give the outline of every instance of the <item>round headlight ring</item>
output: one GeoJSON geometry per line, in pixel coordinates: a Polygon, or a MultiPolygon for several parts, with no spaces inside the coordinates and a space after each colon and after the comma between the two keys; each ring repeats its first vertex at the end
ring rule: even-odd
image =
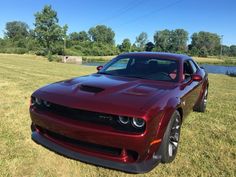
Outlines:
{"type": "Polygon", "coordinates": [[[129,117],[121,116],[119,116],[119,122],[126,125],[127,124],[130,122],[129,117]]]}
{"type": "Polygon", "coordinates": [[[41,105],[42,104],[42,100],[38,98],[35,98],[35,100],[36,104],[41,105]]]}
{"type": "Polygon", "coordinates": [[[36,104],[35,97],[31,97],[31,106],[34,106],[36,104]]]}
{"type": "Polygon", "coordinates": [[[133,118],[132,121],[133,126],[137,128],[141,128],[145,126],[145,120],[140,118],[133,118]]]}
{"type": "Polygon", "coordinates": [[[50,107],[52,105],[47,101],[43,101],[43,102],[46,107],[50,107]]]}

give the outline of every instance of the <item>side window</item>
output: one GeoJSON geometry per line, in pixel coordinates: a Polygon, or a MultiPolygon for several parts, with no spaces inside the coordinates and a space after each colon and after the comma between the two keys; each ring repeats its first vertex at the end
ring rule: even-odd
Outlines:
{"type": "Polygon", "coordinates": [[[196,73],[197,69],[195,65],[192,60],[189,60],[189,62],[192,68],[193,73],[196,73]]]}
{"type": "Polygon", "coordinates": [[[193,70],[193,69],[189,61],[185,61],[184,64],[184,71],[183,76],[184,74],[184,79],[186,80],[190,79],[192,74],[194,73],[193,70]]]}
{"type": "Polygon", "coordinates": [[[121,59],[112,65],[106,70],[108,71],[112,71],[126,69],[128,64],[130,60],[129,58],[123,58],[125,59],[121,59]]]}

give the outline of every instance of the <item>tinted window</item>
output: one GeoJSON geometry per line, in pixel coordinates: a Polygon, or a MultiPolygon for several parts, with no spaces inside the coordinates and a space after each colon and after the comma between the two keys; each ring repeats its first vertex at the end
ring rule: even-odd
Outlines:
{"type": "Polygon", "coordinates": [[[120,76],[138,78],[146,79],[151,80],[172,81],[177,81],[178,79],[178,62],[175,60],[167,59],[163,59],[146,57],[142,57],[138,56],[140,57],[119,57],[113,60],[109,63],[101,70],[98,73],[120,76]]]}
{"type": "Polygon", "coordinates": [[[185,61],[184,64],[184,71],[183,75],[184,73],[184,78],[185,80],[191,78],[192,73],[193,75],[193,70],[190,63],[188,62],[190,61],[185,61]]]}
{"type": "Polygon", "coordinates": [[[112,65],[108,68],[107,67],[107,71],[111,71],[118,70],[126,69],[129,61],[129,58],[123,58],[119,60],[112,65]]]}
{"type": "Polygon", "coordinates": [[[193,73],[196,73],[197,69],[195,65],[195,62],[194,64],[192,60],[189,60],[189,62],[192,68],[193,73]]]}

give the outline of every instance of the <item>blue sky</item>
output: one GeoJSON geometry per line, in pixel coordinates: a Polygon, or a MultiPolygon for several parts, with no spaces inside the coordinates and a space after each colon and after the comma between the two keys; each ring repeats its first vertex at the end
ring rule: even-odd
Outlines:
{"type": "Polygon", "coordinates": [[[115,39],[116,43],[120,43],[125,38],[130,38],[133,43],[137,35],[144,31],[148,33],[149,39],[152,42],[155,31],[166,29],[170,29],[183,28],[189,32],[189,37],[194,32],[203,31],[207,31],[224,35],[223,42],[224,44],[229,45],[236,44],[236,0],[98,0],[27,0],[2,0],[0,3],[0,37],[3,37],[4,30],[6,22],[17,20],[26,22],[33,29],[34,18],[34,14],[39,11],[47,4],[52,5],[53,9],[57,11],[60,25],[68,24],[69,28],[69,33],[74,31],[78,32],[82,30],[87,30],[91,27],[100,24],[104,24],[110,27],[115,31],[116,35],[115,39]]]}

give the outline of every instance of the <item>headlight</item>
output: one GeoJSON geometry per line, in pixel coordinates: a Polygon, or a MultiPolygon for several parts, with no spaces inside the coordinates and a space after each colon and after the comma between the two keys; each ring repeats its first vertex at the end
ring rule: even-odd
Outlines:
{"type": "Polygon", "coordinates": [[[145,120],[144,120],[140,118],[133,118],[132,121],[133,126],[139,128],[140,128],[144,127],[145,123],[145,120]]]}
{"type": "Polygon", "coordinates": [[[50,107],[51,105],[49,102],[45,101],[43,101],[43,103],[46,107],[50,107]]]}
{"type": "Polygon", "coordinates": [[[129,118],[124,116],[119,116],[119,122],[123,124],[128,124],[129,122],[129,118]]]}
{"type": "Polygon", "coordinates": [[[36,104],[35,97],[31,97],[31,100],[30,105],[33,106],[36,104]]]}
{"type": "Polygon", "coordinates": [[[41,105],[42,104],[42,100],[38,98],[35,98],[35,100],[36,104],[41,105]]]}

